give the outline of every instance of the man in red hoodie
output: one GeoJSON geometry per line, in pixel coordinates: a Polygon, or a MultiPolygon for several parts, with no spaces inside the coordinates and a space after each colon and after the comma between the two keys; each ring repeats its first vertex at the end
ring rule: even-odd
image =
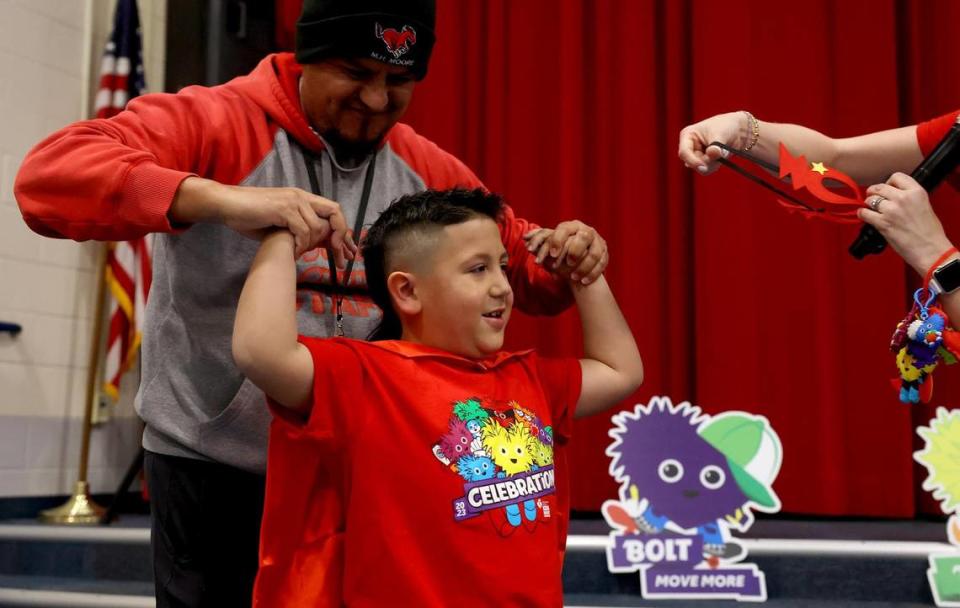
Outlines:
{"type": "MultiPolygon", "coordinates": [[[[143,441],[151,497],[153,554],[158,606],[248,606],[256,569],[269,417],[263,394],[238,371],[230,353],[231,334],[240,288],[259,244],[246,237],[278,225],[296,236],[298,329],[302,335],[367,337],[382,316],[368,295],[363,259],[345,262],[353,250],[349,230],[359,236],[396,197],[428,189],[483,186],[462,163],[400,122],[417,82],[425,76],[434,40],[435,0],[307,0],[297,26],[297,53],[269,55],[248,75],[216,87],[189,87],[174,95],[147,95],[135,99],[116,118],[78,122],[48,137],[25,157],[14,190],[25,220],[37,233],[61,238],[123,240],[155,232],[153,280],[142,341],[142,377],[135,407],[146,424],[143,441]]],[[[608,261],[604,241],[580,222],[564,222],[555,231],[539,230],[506,209],[499,227],[510,260],[508,272],[518,307],[534,314],[551,314],[567,308],[572,300],[564,279],[553,277],[537,263],[549,252],[572,279],[590,283],[599,276],[608,261]]]]}

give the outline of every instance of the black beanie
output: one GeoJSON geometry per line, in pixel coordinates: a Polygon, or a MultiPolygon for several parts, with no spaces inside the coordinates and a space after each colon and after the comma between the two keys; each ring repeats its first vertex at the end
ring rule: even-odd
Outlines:
{"type": "Polygon", "coordinates": [[[434,31],[436,7],[435,0],[304,0],[303,9],[296,28],[296,59],[300,64],[314,63],[331,57],[354,58],[372,58],[388,64],[408,67],[419,80],[425,76],[435,37],[434,31]]]}

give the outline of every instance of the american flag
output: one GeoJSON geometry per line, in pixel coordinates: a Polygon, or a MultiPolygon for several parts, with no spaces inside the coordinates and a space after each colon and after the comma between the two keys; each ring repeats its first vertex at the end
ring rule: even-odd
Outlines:
{"type": "MultiPolygon", "coordinates": [[[[132,241],[109,243],[105,276],[111,295],[103,390],[113,398],[118,399],[120,379],[135,360],[140,344],[142,321],[151,282],[151,245],[149,236],[132,241]]],[[[117,0],[113,32],[102,57],[99,89],[96,97],[94,109],[97,118],[108,118],[121,112],[129,101],[145,91],[140,25],[136,0],[117,0]]]]}

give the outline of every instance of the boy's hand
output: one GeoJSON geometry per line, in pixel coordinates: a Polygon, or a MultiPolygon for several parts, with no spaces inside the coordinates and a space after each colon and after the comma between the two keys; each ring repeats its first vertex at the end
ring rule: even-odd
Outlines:
{"type": "Polygon", "coordinates": [[[577,220],[560,222],[555,229],[542,228],[531,231],[524,235],[528,251],[535,253],[537,263],[562,276],[567,276],[573,281],[578,281],[585,285],[591,284],[601,276],[609,261],[607,245],[604,239],[591,227],[577,220]]]}

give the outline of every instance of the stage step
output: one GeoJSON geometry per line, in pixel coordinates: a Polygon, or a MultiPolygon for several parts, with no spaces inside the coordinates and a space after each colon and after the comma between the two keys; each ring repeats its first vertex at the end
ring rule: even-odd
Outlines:
{"type": "Polygon", "coordinates": [[[149,545],[149,519],[144,516],[126,516],[120,523],[109,526],[64,526],[40,524],[33,520],[20,520],[0,524],[0,607],[25,606],[53,608],[154,608],[152,573],[149,545]]]}
{"type": "MultiPolygon", "coordinates": [[[[565,594],[565,608],[658,608],[662,607],[677,608],[726,608],[750,606],[752,604],[733,601],[688,600],[684,601],[676,600],[657,602],[642,600],[632,596],[600,596],[585,594],[565,594]]],[[[874,602],[870,601],[798,600],[773,599],[759,605],[769,608],[931,608],[932,602],[874,602]]]]}
{"type": "Polygon", "coordinates": [[[18,576],[0,575],[0,607],[27,606],[54,608],[154,608],[153,583],[148,581],[97,580],[78,578],[35,576],[18,576]]]}
{"type": "MultiPolygon", "coordinates": [[[[753,561],[765,572],[771,608],[821,607],[826,608],[908,608],[933,605],[926,579],[927,557],[930,552],[949,550],[949,545],[935,540],[943,537],[942,522],[785,522],[758,522],[754,530],[782,538],[742,539],[753,561]],[[835,539],[817,540],[830,535],[835,539]]],[[[153,606],[148,517],[132,516],[110,527],[47,526],[29,520],[0,524],[0,606],[137,607],[153,606]]],[[[661,606],[709,608],[744,604],[731,601],[653,601],[640,599],[639,574],[609,574],[605,554],[607,538],[603,521],[572,521],[564,576],[565,604],[572,607],[661,606]]]]}
{"type": "Polygon", "coordinates": [[[39,524],[32,521],[21,521],[0,525],[0,575],[50,577],[77,580],[132,581],[149,583],[152,579],[152,568],[149,547],[149,521],[147,517],[127,518],[121,525],[103,526],[64,526],[39,524]]]}

